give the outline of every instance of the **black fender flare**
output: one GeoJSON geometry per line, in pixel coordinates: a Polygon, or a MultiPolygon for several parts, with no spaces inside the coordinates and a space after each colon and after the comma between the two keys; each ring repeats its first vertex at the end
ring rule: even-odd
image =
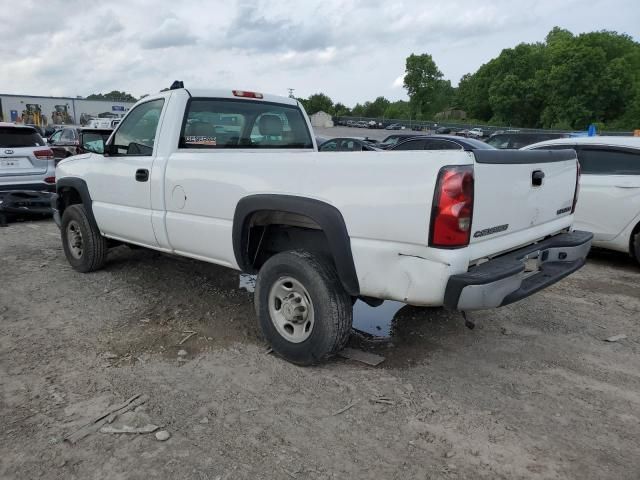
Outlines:
{"type": "Polygon", "coordinates": [[[56,184],[57,197],[56,200],[56,208],[58,211],[61,219],[64,211],[64,205],[62,197],[62,193],[65,188],[71,188],[77,191],[80,196],[82,203],[85,208],[90,223],[98,230],[97,224],[92,209],[92,201],[87,184],[84,180],[76,177],[66,177],[64,178],[57,179],[56,184]]]}
{"type": "Polygon", "coordinates": [[[314,199],[289,195],[271,194],[257,194],[242,198],[238,203],[234,214],[232,236],[235,259],[242,270],[249,272],[253,271],[252,262],[248,255],[248,223],[253,213],[260,211],[280,211],[307,216],[319,225],[323,231],[328,241],[330,251],[333,256],[338,275],[346,291],[353,296],[359,296],[359,285],[352,253],[350,239],[343,216],[337,208],[327,203],[314,199]]]}

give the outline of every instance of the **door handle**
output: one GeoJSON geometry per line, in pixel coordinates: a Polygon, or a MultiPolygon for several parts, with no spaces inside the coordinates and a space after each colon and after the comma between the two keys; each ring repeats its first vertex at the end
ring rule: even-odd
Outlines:
{"type": "Polygon", "coordinates": [[[532,186],[541,186],[544,178],[545,176],[544,172],[540,170],[537,170],[532,172],[532,178],[531,183],[532,181],[532,186]]]}
{"type": "Polygon", "coordinates": [[[148,181],[149,177],[149,170],[147,169],[138,169],[135,174],[135,177],[136,181],[140,182],[144,182],[148,181]]]}

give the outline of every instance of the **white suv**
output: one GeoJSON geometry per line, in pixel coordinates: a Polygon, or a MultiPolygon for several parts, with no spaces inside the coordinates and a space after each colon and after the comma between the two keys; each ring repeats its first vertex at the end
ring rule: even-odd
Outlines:
{"type": "Polygon", "coordinates": [[[0,191],[19,190],[55,191],[55,164],[53,151],[45,145],[44,141],[38,132],[32,127],[0,122],[0,191]]]}
{"type": "Polygon", "coordinates": [[[575,214],[575,228],[593,232],[594,236],[593,245],[609,249],[628,253],[640,263],[640,137],[623,137],[601,136],[593,137],[563,138],[538,143],[522,148],[526,150],[553,149],[575,149],[582,171],[580,195],[575,214]]]}

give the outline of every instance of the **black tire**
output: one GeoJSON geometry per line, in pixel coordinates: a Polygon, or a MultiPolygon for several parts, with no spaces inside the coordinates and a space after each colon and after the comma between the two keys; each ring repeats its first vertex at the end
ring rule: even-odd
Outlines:
{"type": "Polygon", "coordinates": [[[96,227],[93,226],[89,219],[84,206],[80,204],[75,204],[66,208],[63,214],[61,224],[61,234],[63,247],[67,260],[74,269],[80,272],[85,273],[97,270],[103,267],[106,259],[108,248],[107,239],[102,236],[96,227]],[[80,254],[72,253],[72,248],[69,239],[70,234],[69,225],[73,222],[73,227],[78,229],[81,236],[81,247],[80,254]]]}
{"type": "Polygon", "coordinates": [[[323,361],[344,348],[351,332],[353,310],[350,295],[344,290],[332,262],[314,254],[304,251],[290,251],[277,254],[267,260],[260,270],[256,282],[254,297],[255,309],[262,332],[274,351],[290,362],[300,365],[311,365],[323,361]],[[307,291],[313,306],[314,323],[309,337],[300,343],[293,343],[286,338],[276,329],[269,310],[269,297],[272,286],[283,277],[290,277],[302,284],[307,291]]]}
{"type": "Polygon", "coordinates": [[[632,238],[632,243],[631,247],[632,249],[632,253],[635,259],[639,264],[640,262],[640,231],[638,231],[632,238]]]}

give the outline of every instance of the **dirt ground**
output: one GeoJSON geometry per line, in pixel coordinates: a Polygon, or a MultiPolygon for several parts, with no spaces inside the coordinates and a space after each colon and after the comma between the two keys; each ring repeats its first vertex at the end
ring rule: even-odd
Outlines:
{"type": "Polygon", "coordinates": [[[459,316],[440,309],[402,308],[396,315],[391,343],[354,342],[387,357],[378,368],[339,358],[315,368],[298,368],[269,353],[258,333],[250,294],[238,289],[238,272],[143,250],[120,247],[112,252],[105,270],[85,275],[74,272],[64,258],[57,229],[51,221],[14,223],[0,232],[0,479],[437,479],[636,479],[640,478],[640,269],[624,255],[595,252],[584,269],[551,288],[510,307],[469,315],[478,325],[469,331],[459,316]],[[72,445],[64,437],[137,393],[149,397],[134,415],[169,431],[172,438],[162,443],[152,434],[114,434],[95,431],[72,445]],[[602,339],[622,333],[628,337],[612,344],[602,339]],[[197,333],[178,345],[191,332],[197,333]]]}

